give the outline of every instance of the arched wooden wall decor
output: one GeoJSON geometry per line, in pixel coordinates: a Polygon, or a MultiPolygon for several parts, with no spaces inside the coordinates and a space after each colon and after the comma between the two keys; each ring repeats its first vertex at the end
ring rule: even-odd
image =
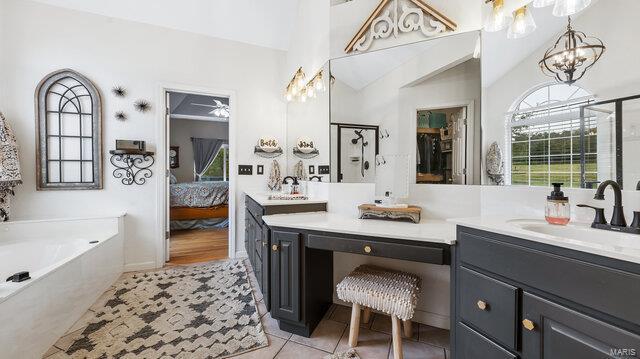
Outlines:
{"type": "Polygon", "coordinates": [[[102,189],[102,110],[100,93],[93,83],[80,73],[67,69],[63,69],[49,74],[38,84],[35,94],[36,108],[37,190],[102,189]]]}
{"type": "Polygon", "coordinates": [[[424,36],[429,37],[435,36],[448,30],[453,32],[457,28],[457,24],[435,9],[421,0],[381,0],[381,1],[345,48],[345,52],[359,51],[363,52],[368,50],[374,40],[387,38],[392,35],[397,37],[399,33],[406,33],[420,30],[424,36]]]}

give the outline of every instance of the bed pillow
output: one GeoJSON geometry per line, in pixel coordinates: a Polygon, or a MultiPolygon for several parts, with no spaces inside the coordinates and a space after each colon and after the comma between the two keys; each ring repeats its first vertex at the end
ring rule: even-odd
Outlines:
{"type": "Polygon", "coordinates": [[[170,173],[170,184],[175,184],[177,183],[177,179],[173,173],[170,173]]]}

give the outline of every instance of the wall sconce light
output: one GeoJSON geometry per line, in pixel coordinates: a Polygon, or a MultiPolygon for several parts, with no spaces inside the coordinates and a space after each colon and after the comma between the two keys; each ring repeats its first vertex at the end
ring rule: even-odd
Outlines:
{"type": "Polygon", "coordinates": [[[285,93],[285,97],[288,102],[294,101],[305,102],[309,98],[315,98],[319,92],[325,91],[325,87],[323,81],[323,70],[318,71],[307,83],[306,76],[301,67],[296,72],[286,88],[285,93]]]}

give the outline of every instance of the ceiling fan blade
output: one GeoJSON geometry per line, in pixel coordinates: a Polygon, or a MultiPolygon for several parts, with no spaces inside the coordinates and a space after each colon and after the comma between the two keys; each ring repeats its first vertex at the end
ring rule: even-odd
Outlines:
{"type": "Polygon", "coordinates": [[[218,108],[218,106],[213,105],[209,104],[205,104],[191,103],[191,105],[198,106],[208,107],[213,108],[218,108]]]}

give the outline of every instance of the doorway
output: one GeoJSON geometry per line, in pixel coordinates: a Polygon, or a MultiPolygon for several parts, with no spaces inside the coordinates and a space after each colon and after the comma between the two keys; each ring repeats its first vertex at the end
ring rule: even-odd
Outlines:
{"type": "Polygon", "coordinates": [[[190,264],[228,258],[233,251],[233,204],[232,195],[231,156],[233,152],[233,144],[230,137],[232,119],[231,96],[181,90],[165,90],[166,116],[166,167],[167,165],[165,231],[166,235],[165,248],[165,261],[171,265],[190,264]]]}

